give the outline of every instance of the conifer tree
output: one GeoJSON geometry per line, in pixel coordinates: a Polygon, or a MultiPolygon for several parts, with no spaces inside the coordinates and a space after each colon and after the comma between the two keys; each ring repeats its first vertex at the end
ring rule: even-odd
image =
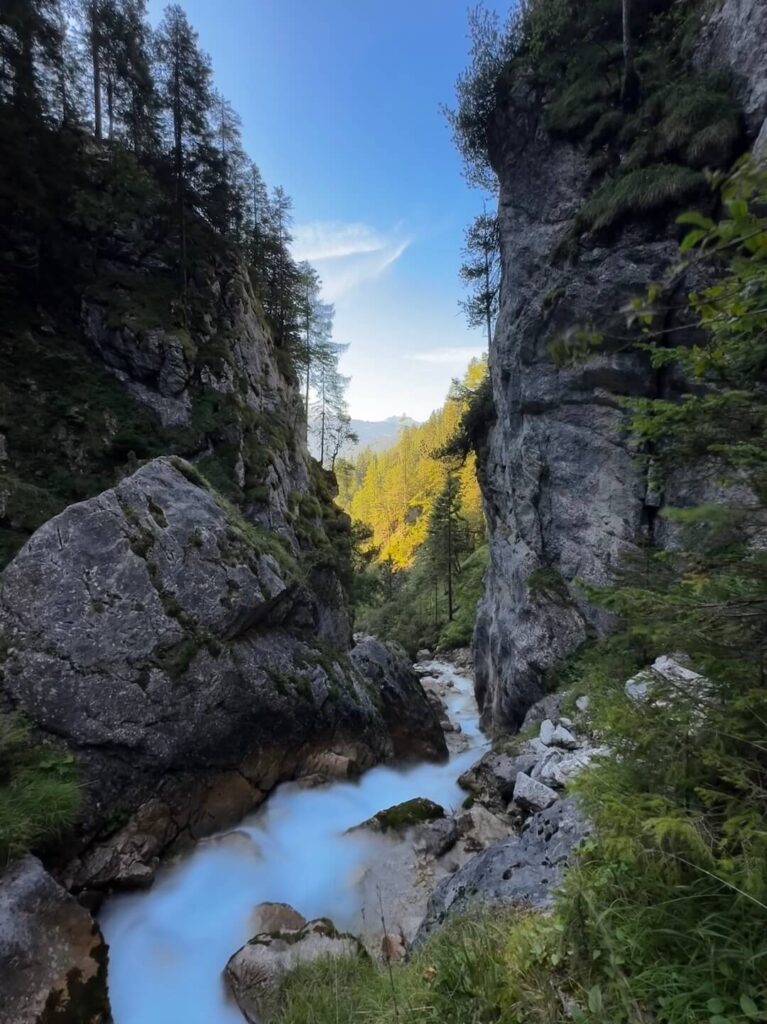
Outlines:
{"type": "Polygon", "coordinates": [[[19,115],[30,118],[43,117],[48,111],[46,100],[46,87],[61,69],[63,21],[59,0],[4,0],[0,12],[0,71],[3,95],[10,99],[19,115]]]}
{"type": "Polygon", "coordinates": [[[464,261],[459,272],[461,278],[470,290],[468,298],[460,303],[465,313],[470,327],[485,329],[488,347],[492,341],[492,335],[498,311],[500,284],[500,238],[497,218],[484,212],[472,222],[465,233],[464,261]]]}
{"type": "Polygon", "coordinates": [[[460,570],[460,559],[469,549],[469,541],[466,521],[461,514],[461,492],[460,481],[454,473],[448,473],[443,488],[435,502],[430,516],[426,544],[426,553],[436,586],[444,583],[447,598],[448,610],[448,621],[452,621],[455,612],[454,597],[454,578],[460,570]]]}
{"type": "Polygon", "coordinates": [[[190,177],[200,153],[207,140],[208,116],[211,106],[211,68],[209,58],[199,49],[197,33],[192,29],[182,8],[177,4],[171,4],[166,10],[158,32],[157,41],[159,60],[162,72],[161,99],[169,119],[173,163],[176,188],[176,202],[181,245],[181,267],[184,296],[187,290],[186,196],[190,177]]]}

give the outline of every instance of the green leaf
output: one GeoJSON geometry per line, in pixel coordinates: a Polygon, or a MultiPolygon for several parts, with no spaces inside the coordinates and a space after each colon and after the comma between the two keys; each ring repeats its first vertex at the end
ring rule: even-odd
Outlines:
{"type": "Polygon", "coordinates": [[[593,1013],[601,1013],[603,1010],[603,1001],[601,989],[599,985],[595,985],[588,991],[588,1008],[593,1013]]]}
{"type": "Polygon", "coordinates": [[[692,225],[702,229],[707,232],[712,230],[715,226],[714,221],[697,211],[687,211],[677,217],[677,223],[681,225],[692,225]]]}
{"type": "Polygon", "coordinates": [[[740,1005],[743,1012],[749,1019],[759,1019],[760,1013],[758,1006],[751,997],[744,993],[740,997],[740,1005]]]}

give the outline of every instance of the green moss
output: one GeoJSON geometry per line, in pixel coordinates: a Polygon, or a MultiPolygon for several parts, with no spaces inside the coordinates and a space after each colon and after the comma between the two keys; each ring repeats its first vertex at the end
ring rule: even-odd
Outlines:
{"type": "Polygon", "coordinates": [[[555,568],[543,566],[532,571],[526,581],[529,594],[534,598],[541,597],[562,602],[570,602],[571,598],[567,585],[559,572],[555,568]]]}
{"type": "Polygon", "coordinates": [[[426,798],[415,798],[378,812],[374,817],[381,827],[382,831],[399,831],[419,824],[431,822],[445,817],[445,811],[443,807],[426,798]]]}

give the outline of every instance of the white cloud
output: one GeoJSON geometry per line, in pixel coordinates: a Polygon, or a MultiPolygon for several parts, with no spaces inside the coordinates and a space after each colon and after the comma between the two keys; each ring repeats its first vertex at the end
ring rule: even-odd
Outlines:
{"type": "Polygon", "coordinates": [[[323,222],[313,222],[296,226],[294,231],[293,252],[295,259],[310,261],[322,277],[324,298],[334,301],[364,283],[375,279],[400,258],[410,244],[410,239],[403,237],[400,231],[383,234],[363,223],[323,222]]]}
{"type": "Polygon", "coordinates": [[[414,361],[442,365],[460,365],[465,366],[470,360],[483,354],[485,350],[484,345],[470,346],[443,347],[412,353],[408,357],[414,361]]]}

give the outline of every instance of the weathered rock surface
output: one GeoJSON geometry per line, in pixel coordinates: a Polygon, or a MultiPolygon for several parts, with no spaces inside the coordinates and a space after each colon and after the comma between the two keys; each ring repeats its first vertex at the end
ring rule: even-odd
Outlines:
{"type": "Polygon", "coordinates": [[[517,806],[527,811],[538,812],[546,809],[558,800],[558,794],[545,784],[520,771],[515,781],[513,799],[517,806]]]}
{"type": "Polygon", "coordinates": [[[450,916],[488,907],[511,906],[546,907],[551,901],[553,893],[560,883],[569,858],[589,831],[573,798],[558,801],[552,808],[533,815],[525,823],[520,834],[496,843],[469,861],[438,885],[429,901],[427,913],[415,940],[416,945],[422,942],[450,916]]]}
{"type": "Polygon", "coordinates": [[[257,935],[231,957],[226,966],[225,976],[238,1005],[250,1024],[267,1024],[277,1013],[280,980],[285,973],[303,963],[309,963],[321,958],[358,956],[365,955],[361,943],[352,935],[338,932],[328,919],[317,919],[297,929],[288,929],[257,935]]]}
{"type": "Polygon", "coordinates": [[[424,691],[405,651],[396,643],[382,641],[370,636],[358,637],[351,655],[352,662],[366,679],[373,684],[383,703],[382,711],[392,742],[395,756],[420,760],[446,758],[448,753],[442,728],[434,708],[424,691]]]}
{"type": "Polygon", "coordinates": [[[399,752],[442,757],[445,747],[439,724],[414,674],[403,672],[399,653],[368,639],[351,668],[341,647],[332,658],[315,644],[323,634],[316,593],[306,587],[294,557],[272,536],[246,521],[205,487],[184,462],[165,458],[152,461],[105,493],[69,508],[40,528],[0,577],[0,631],[4,647],[3,686],[5,697],[43,732],[68,744],[78,757],[88,798],[86,829],[93,835],[107,823],[138,813],[107,845],[93,849],[75,874],[77,884],[144,884],[164,847],[181,833],[199,837],[231,823],[259,803],[280,779],[316,772],[347,777],[399,752]]]}
{"type": "Polygon", "coordinates": [[[516,779],[521,772],[530,772],[537,762],[539,756],[534,753],[525,753],[518,755],[511,755],[490,751],[459,777],[459,784],[475,797],[477,801],[496,813],[503,812],[513,796],[516,779]]]}
{"type": "MultiPolygon", "coordinates": [[[[634,458],[625,433],[623,398],[653,395],[660,386],[670,398],[680,383],[652,373],[643,353],[627,350],[595,355],[578,367],[556,366],[548,345],[572,325],[596,323],[608,332],[628,297],[642,293],[678,256],[676,241],[658,237],[657,226],[637,225],[581,246],[578,260],[552,260],[552,253],[590,189],[591,170],[585,149],[547,135],[538,100],[519,95],[499,108],[490,132],[491,156],[498,176],[502,271],[500,310],[489,356],[496,420],[489,433],[482,484],[490,538],[490,557],[475,635],[476,686],[485,726],[519,727],[529,706],[543,695],[550,670],[591,635],[611,628],[607,614],[589,605],[574,585],[576,578],[603,585],[622,556],[649,535],[661,504],[690,497],[680,482],[672,494],[661,495],[634,458]]],[[[767,114],[767,8],[762,0],[723,0],[713,11],[699,41],[699,66],[732,71],[754,140],[767,114]]]]}
{"type": "Polygon", "coordinates": [[[92,1024],[108,1024],[110,1018],[106,990],[107,951],[99,930],[92,918],[45,870],[36,858],[27,856],[0,874],[0,1003],[3,1024],[50,1024],[63,1019],[92,1024]]]}

